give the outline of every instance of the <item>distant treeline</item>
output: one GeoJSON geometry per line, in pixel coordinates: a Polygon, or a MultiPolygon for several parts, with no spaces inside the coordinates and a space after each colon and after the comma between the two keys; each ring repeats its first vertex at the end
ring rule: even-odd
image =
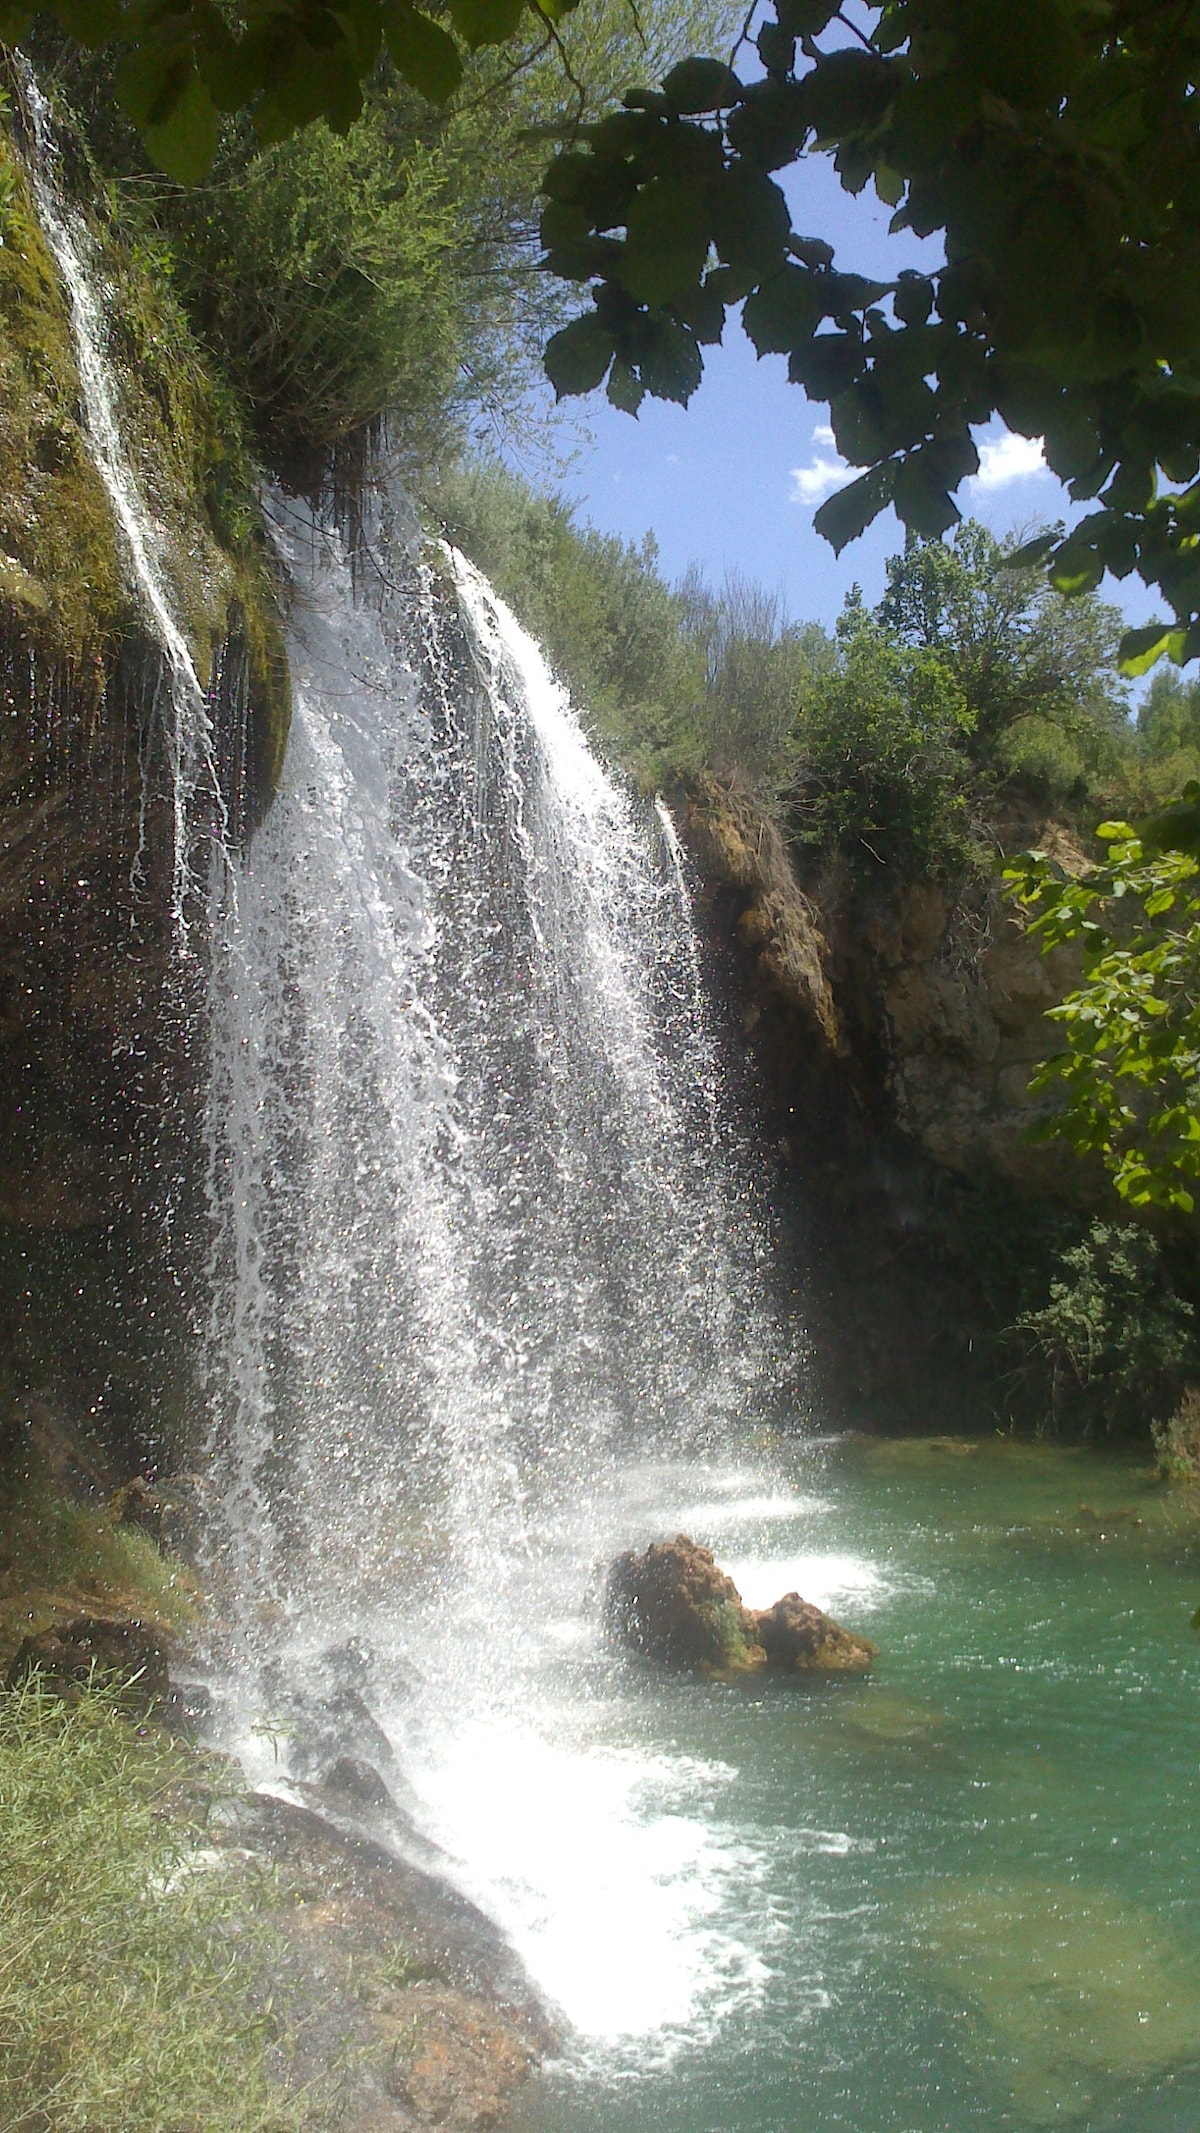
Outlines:
{"type": "Polygon", "coordinates": [[[910,872],[949,873],[994,861],[1000,825],[1054,813],[1086,830],[1104,813],[1154,806],[1200,772],[1200,686],[1161,669],[1138,713],[1115,667],[1122,617],[1095,594],[1068,599],[1050,591],[1039,573],[1008,567],[1005,546],[977,522],[965,521],[946,542],[911,540],[888,564],[886,592],[874,608],[852,589],[832,636],[818,624],[789,621],[781,599],[735,572],[714,588],[693,571],[675,586],[665,582],[652,539],[638,547],[580,524],[567,501],[537,492],[503,467],[462,465],[430,490],[430,509],[449,536],[476,561],[543,644],[601,745],[648,787],[707,776],[735,784],[772,814],[802,857],[835,848],[867,871],[891,864],[910,872]]]}

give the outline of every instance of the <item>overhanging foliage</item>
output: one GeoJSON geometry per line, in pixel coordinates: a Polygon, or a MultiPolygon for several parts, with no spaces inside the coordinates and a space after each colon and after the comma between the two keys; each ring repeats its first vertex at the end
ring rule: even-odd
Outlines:
{"type": "Polygon", "coordinates": [[[1175,621],[1128,633],[1121,650],[1126,672],[1141,672],[1165,651],[1180,662],[1200,654],[1200,63],[1200,7],[1141,0],[1008,0],[1001,7],[954,0],[897,0],[854,19],[823,0],[780,0],[757,34],[758,78],[710,60],[688,59],[557,158],[547,176],[542,234],[551,271],[592,287],[593,307],[550,342],[546,369],[561,396],[606,385],[610,401],[635,412],[645,392],[686,402],[734,304],[760,354],[785,354],[791,378],[829,405],[839,451],[864,473],[823,505],[815,523],[840,550],[891,503],[909,529],[938,536],[958,518],[953,492],[980,464],[971,430],[998,413],[1015,433],[1044,437],[1047,461],[1076,499],[1097,505],[1072,532],[1039,538],[1026,559],[1046,561],[1056,588],[1071,592],[1135,572],[1165,595],[1175,621]],[[776,176],[814,152],[831,155],[848,191],[873,187],[894,210],[891,229],[945,235],[945,265],[929,275],[904,270],[888,283],[841,270],[824,239],[796,232],[776,176]]]}

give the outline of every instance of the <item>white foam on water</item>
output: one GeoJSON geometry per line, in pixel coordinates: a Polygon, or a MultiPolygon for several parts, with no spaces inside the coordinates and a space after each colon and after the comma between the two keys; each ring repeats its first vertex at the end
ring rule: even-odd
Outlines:
{"type": "Polygon", "coordinates": [[[434,1733],[423,1753],[407,1761],[425,1830],[449,1854],[461,1886],[502,1926],[533,1978],[573,2028],[576,2046],[601,2045],[617,2057],[634,2046],[641,2066],[707,2040],[732,2012],[758,2003],[770,1975],[746,1900],[764,1867],[763,1855],[721,1817],[722,1797],[736,1784],[737,1772],[724,1763],[683,1756],[657,1755],[577,1737],[578,1712],[565,1709],[533,1726],[498,1715],[434,1733]]]}
{"type": "Polygon", "coordinates": [[[756,1495],[719,1503],[699,1502],[686,1505],[672,1514],[681,1528],[693,1537],[737,1526],[781,1523],[826,1514],[832,1506],[818,1497],[780,1493],[772,1495],[756,1495]]]}
{"type": "Polygon", "coordinates": [[[902,1581],[890,1568],[858,1554],[806,1551],[794,1553],[765,1554],[731,1559],[722,1565],[735,1582],[747,1607],[767,1608],[785,1593],[796,1591],[806,1600],[830,1613],[851,1603],[857,1608],[869,1610],[884,1604],[899,1588],[902,1581]]]}

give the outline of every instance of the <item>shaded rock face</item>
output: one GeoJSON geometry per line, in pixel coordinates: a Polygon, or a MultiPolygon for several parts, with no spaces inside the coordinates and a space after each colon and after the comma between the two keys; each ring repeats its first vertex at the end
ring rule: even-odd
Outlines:
{"type": "Polygon", "coordinates": [[[746,1609],[734,1582],[718,1568],[711,1553],[681,1533],[672,1541],[652,1544],[643,1554],[626,1550],[611,1566],[606,1593],[606,1618],[610,1635],[643,1655],[678,1667],[710,1672],[743,1671],[766,1667],[806,1673],[865,1671],[875,1656],[874,1646],[843,1629],[818,1608],[790,1592],[765,1611],[746,1609]]]}
{"type": "MultiPolygon", "coordinates": [[[[792,851],[745,797],[711,788],[675,797],[703,882],[698,912],[728,1010],[732,1051],[741,1038],[758,1135],[774,1164],[773,1199],[781,1219],[780,1284],[806,1323],[811,1342],[810,1376],[785,1413],[808,1401],[823,1425],[927,1431],[945,1414],[967,1429],[1039,1423],[1045,1414],[1040,1387],[1015,1376],[1002,1332],[1026,1305],[1029,1266],[1073,1241],[1090,1214],[1119,1206],[1100,1168],[1083,1164],[1064,1144],[1030,1139],[1041,1101],[1027,1092],[1032,1068],[1056,1043],[1044,1012],[1074,981],[1070,950],[1044,959],[993,876],[957,886],[880,875],[867,883],[831,861],[801,878],[792,851]]],[[[1086,857],[1055,827],[1013,822],[1008,848],[1040,843],[1071,873],[1086,857]]]]}
{"type": "Polygon", "coordinates": [[[99,1675],[127,1684],[135,1701],[148,1707],[170,1695],[167,1651],[160,1637],[137,1621],[85,1617],[25,1638],[14,1657],[5,1684],[10,1689],[20,1686],[35,1674],[43,1678],[47,1688],[69,1699],[99,1675]]]}
{"type": "MultiPolygon", "coordinates": [[[[0,52],[0,166],[14,197],[0,252],[0,1434],[10,1389],[55,1387],[69,1374],[110,1447],[150,1464],[163,1446],[177,1457],[190,1423],[187,1344],[195,1311],[188,1284],[203,1262],[203,1201],[194,1123],[205,1054],[196,1016],[204,985],[202,912],[184,956],[173,924],[174,744],[165,666],[90,439],[69,303],[21,161],[33,155],[21,82],[0,52]]],[[[203,883],[215,823],[244,840],[264,813],[280,771],[289,715],[289,689],[276,584],[235,422],[170,292],[112,207],[68,121],[54,118],[63,186],[88,228],[88,254],[102,292],[121,432],[153,532],[163,586],[207,696],[214,774],[200,780],[190,823],[196,879],[203,883]]]]}

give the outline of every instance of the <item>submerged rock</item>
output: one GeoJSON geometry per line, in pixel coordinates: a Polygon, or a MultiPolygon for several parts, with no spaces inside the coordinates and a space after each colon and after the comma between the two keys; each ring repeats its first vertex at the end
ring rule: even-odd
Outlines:
{"type": "Polygon", "coordinates": [[[742,1671],[770,1667],[799,1672],[864,1671],[876,1655],[874,1646],[846,1631],[815,1606],[794,1593],[786,1594],[768,1610],[747,1609],[733,1581],[717,1567],[711,1552],[680,1533],[673,1541],[651,1544],[643,1554],[626,1550],[610,1567],[606,1595],[606,1619],[610,1635],[640,1653],[672,1665],[706,1671],[742,1671]]]}
{"type": "Polygon", "coordinates": [[[1007,2082],[1023,2125],[1092,2122],[1119,2084],[1155,2082],[1200,2059],[1200,1963],[1174,1920],[1128,1901],[1115,1891],[1041,1879],[1006,1881],[965,1877],[942,1884],[906,1918],[918,1967],[961,2004],[955,2031],[961,2047],[980,2069],[1007,2082]]]}

